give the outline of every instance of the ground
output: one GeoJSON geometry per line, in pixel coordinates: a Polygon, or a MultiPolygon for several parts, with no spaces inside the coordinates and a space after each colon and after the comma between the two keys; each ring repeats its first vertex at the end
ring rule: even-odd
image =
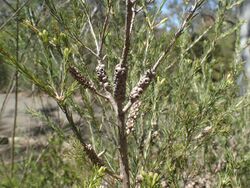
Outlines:
{"type": "MultiPolygon", "coordinates": [[[[30,109],[41,112],[46,115],[52,118],[56,121],[60,121],[63,125],[65,119],[62,113],[58,108],[56,104],[52,99],[45,95],[37,96],[39,95],[34,96],[30,94],[23,93],[19,93],[18,98],[18,111],[17,122],[16,137],[15,139],[17,148],[23,150],[30,146],[37,146],[46,145],[47,141],[47,134],[50,130],[48,126],[44,124],[41,120],[32,116],[28,111],[30,109]]],[[[11,139],[12,131],[14,122],[15,102],[15,94],[10,93],[8,96],[6,101],[6,94],[0,94],[0,106],[1,110],[0,117],[0,157],[2,157],[6,160],[9,160],[10,155],[11,139]]]]}

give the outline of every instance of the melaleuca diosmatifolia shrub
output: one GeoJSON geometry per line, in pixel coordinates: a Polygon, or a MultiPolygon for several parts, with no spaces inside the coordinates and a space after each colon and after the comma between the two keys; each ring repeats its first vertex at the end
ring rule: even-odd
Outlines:
{"type": "MultiPolygon", "coordinates": [[[[242,99],[237,96],[237,90],[236,79],[238,75],[238,69],[235,63],[238,58],[236,53],[227,63],[233,65],[221,75],[221,79],[214,81],[213,76],[214,65],[220,61],[215,52],[217,43],[239,28],[236,24],[227,33],[223,32],[224,13],[234,8],[238,3],[219,1],[216,17],[209,29],[213,29],[213,34],[209,40],[202,42],[202,36],[206,35],[207,29],[194,40],[188,28],[205,1],[199,0],[187,3],[187,13],[183,15],[178,28],[173,28],[169,31],[160,29],[173,17],[161,18],[166,0],[159,7],[152,1],[126,0],[126,3],[117,1],[104,1],[99,4],[82,1],[67,2],[65,7],[61,6],[50,0],[46,0],[46,9],[52,16],[47,25],[35,24],[30,20],[24,21],[24,27],[28,28],[36,37],[35,43],[41,49],[37,55],[37,63],[36,70],[39,74],[33,72],[30,64],[17,64],[10,54],[2,49],[1,52],[11,65],[18,66],[19,71],[38,87],[54,99],[65,115],[69,125],[80,146],[74,146],[78,152],[83,153],[84,162],[93,167],[89,176],[93,182],[83,186],[97,186],[94,182],[98,178],[98,186],[106,181],[112,187],[186,187],[194,185],[205,186],[218,186],[227,185],[236,186],[240,184],[240,178],[237,174],[237,169],[227,152],[231,147],[229,141],[235,126],[237,116],[242,107],[242,99]],[[193,49],[198,43],[202,48],[198,55],[193,49]]],[[[237,48],[237,39],[234,44],[237,48]]]]}

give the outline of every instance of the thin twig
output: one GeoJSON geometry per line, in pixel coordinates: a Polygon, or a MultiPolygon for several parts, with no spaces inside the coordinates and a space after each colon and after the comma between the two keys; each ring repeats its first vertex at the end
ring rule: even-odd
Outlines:
{"type": "Polygon", "coordinates": [[[3,0],[4,4],[5,3],[14,13],[16,9],[6,0],[3,0]]]}
{"type": "Polygon", "coordinates": [[[49,8],[50,10],[51,15],[59,22],[57,23],[60,23],[63,28],[64,29],[68,32],[69,36],[70,37],[80,44],[83,47],[87,50],[93,55],[98,58],[99,58],[97,54],[89,47],[80,40],[77,34],[72,32],[70,28],[67,26],[65,21],[64,21],[62,16],[60,15],[58,15],[55,5],[53,4],[54,3],[48,0],[45,0],[45,2],[49,8]]]}
{"type": "Polygon", "coordinates": [[[157,68],[162,61],[165,56],[171,51],[174,45],[179,38],[182,34],[183,32],[187,27],[190,22],[194,17],[196,12],[200,7],[203,3],[206,0],[198,0],[192,7],[191,9],[184,20],[181,26],[177,31],[175,34],[173,39],[169,45],[166,49],[160,56],[156,62],[151,69],[152,71],[156,71],[157,68]]]}
{"type": "Polygon", "coordinates": [[[135,12],[133,9],[134,4],[135,2],[131,0],[127,0],[127,11],[125,27],[125,37],[123,49],[121,61],[122,66],[127,64],[127,60],[129,52],[131,39],[131,34],[134,22],[135,12]]]}
{"type": "Polygon", "coordinates": [[[95,43],[96,47],[96,51],[98,54],[99,50],[99,45],[95,32],[93,28],[93,25],[90,17],[87,12],[86,7],[87,6],[84,6],[85,14],[87,16],[88,24],[89,22],[90,31],[95,43]]]}
{"type": "Polygon", "coordinates": [[[109,0],[108,1],[108,10],[106,15],[105,18],[102,31],[100,40],[100,44],[98,54],[100,56],[102,55],[102,51],[106,35],[106,32],[108,27],[110,14],[111,12],[111,4],[109,0]]]}
{"type": "Polygon", "coordinates": [[[91,18],[93,18],[88,14],[87,7],[84,0],[82,0],[82,3],[84,10],[90,29],[91,34],[93,38],[96,48],[96,53],[97,61],[98,63],[96,67],[96,71],[98,78],[100,84],[104,90],[106,97],[107,95],[115,111],[118,111],[115,109],[117,109],[113,99],[113,97],[111,93],[112,91],[109,83],[108,76],[105,70],[105,68],[104,57],[102,55],[102,51],[106,33],[107,28],[110,14],[111,6],[111,4],[108,0],[108,10],[105,19],[101,36],[100,40],[99,42],[96,36],[91,18]]]}
{"type": "Polygon", "coordinates": [[[98,55],[93,51],[95,50],[93,50],[85,44],[78,38],[76,34],[72,33],[68,27],[66,25],[65,28],[68,32],[69,33],[71,38],[74,39],[75,39],[76,43],[77,42],[83,47],[87,50],[93,55],[98,58],[99,58],[98,55]]]}
{"type": "MultiPolygon", "coordinates": [[[[98,78],[99,82],[103,89],[105,94],[108,98],[116,114],[118,114],[118,111],[117,104],[112,94],[112,88],[110,87],[110,83],[105,68],[105,63],[104,61],[105,57],[102,53],[105,39],[106,35],[106,32],[108,27],[109,19],[111,12],[111,2],[108,0],[108,9],[104,22],[102,32],[100,35],[100,40],[96,46],[97,51],[98,59],[97,58],[98,63],[96,67],[96,71],[98,78]]],[[[93,37],[94,37],[94,33],[92,32],[93,37]]],[[[93,24],[91,23],[90,23],[91,25],[93,24]]]]}
{"type": "Polygon", "coordinates": [[[30,0],[26,0],[15,12],[11,15],[7,21],[0,26],[0,32],[5,26],[6,25],[13,19],[14,19],[14,18],[18,13],[19,15],[19,13],[21,10],[30,0]]]}
{"type": "MultiPolygon", "coordinates": [[[[15,142],[16,130],[17,124],[18,106],[18,91],[19,87],[18,72],[18,65],[17,67],[16,65],[15,76],[15,103],[14,118],[14,122],[12,132],[12,136],[11,153],[11,177],[13,177],[14,171],[14,167],[15,149],[15,142]]],[[[19,18],[19,12],[17,13],[16,26],[16,61],[17,65],[20,63],[19,60],[19,25],[20,27],[19,18]]],[[[19,0],[16,0],[16,10],[20,9],[19,8],[19,0]]]]}
{"type": "Polygon", "coordinates": [[[212,29],[213,25],[209,26],[195,41],[191,44],[189,46],[184,52],[185,55],[190,49],[192,49],[195,45],[196,44],[212,29]]]}
{"type": "Polygon", "coordinates": [[[14,73],[11,77],[11,81],[9,85],[4,99],[0,110],[0,120],[1,120],[3,112],[4,112],[5,108],[6,105],[9,98],[9,95],[12,93],[15,86],[15,82],[13,81],[15,81],[14,77],[15,79],[15,75],[14,73]]]}
{"type": "MultiPolygon", "coordinates": [[[[80,32],[80,36],[84,35],[83,34],[88,32],[88,27],[86,30],[86,27],[88,23],[86,22],[85,22],[82,27],[81,31],[80,32]]],[[[96,6],[92,11],[90,16],[91,20],[92,18],[96,13],[98,11],[98,7],[96,6]]]]}

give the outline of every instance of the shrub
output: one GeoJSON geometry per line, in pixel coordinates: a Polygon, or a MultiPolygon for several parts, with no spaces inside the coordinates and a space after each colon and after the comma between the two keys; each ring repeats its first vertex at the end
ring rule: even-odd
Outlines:
{"type": "MultiPolygon", "coordinates": [[[[79,182],[78,186],[93,187],[108,182],[110,187],[187,187],[196,185],[201,186],[223,187],[227,186],[238,187],[246,185],[249,158],[244,154],[250,151],[238,151],[234,143],[240,141],[238,129],[235,125],[244,123],[246,119],[237,118],[247,104],[245,98],[237,97],[237,86],[235,81],[239,73],[237,51],[232,50],[233,55],[230,59],[227,71],[223,72],[220,79],[213,80],[213,71],[215,64],[221,61],[215,52],[217,43],[238,30],[238,25],[232,27],[225,33],[223,25],[225,12],[235,7],[237,3],[229,1],[219,1],[218,8],[215,21],[211,27],[213,33],[209,39],[199,44],[203,47],[202,53],[197,55],[193,54],[193,47],[202,39],[193,40],[192,36],[188,31],[188,27],[205,0],[199,0],[186,5],[189,11],[183,18],[179,28],[171,28],[169,32],[159,29],[168,19],[160,19],[165,0],[160,7],[150,1],[137,1],[127,0],[125,4],[119,1],[103,1],[96,4],[85,1],[71,1],[56,5],[52,0],[46,0],[46,14],[48,10],[53,17],[46,20],[47,25],[43,25],[44,20],[37,24],[30,19],[23,21],[24,29],[30,29],[36,37],[34,41],[35,49],[41,49],[33,52],[29,62],[25,63],[18,63],[6,50],[1,49],[2,55],[10,65],[17,67],[20,73],[55,100],[65,115],[71,128],[72,132],[79,143],[73,147],[77,152],[71,154],[77,162],[76,156],[81,153],[84,163],[77,164],[78,169],[87,164],[91,166],[93,173],[86,173],[91,181],[87,183],[79,182]],[[79,117],[80,121],[88,126],[87,130],[76,123],[75,117],[79,117]],[[35,72],[31,67],[35,66],[35,72]]],[[[233,45],[237,49],[238,42],[236,38],[233,45]]],[[[200,36],[205,35],[205,30],[200,36]]]]}

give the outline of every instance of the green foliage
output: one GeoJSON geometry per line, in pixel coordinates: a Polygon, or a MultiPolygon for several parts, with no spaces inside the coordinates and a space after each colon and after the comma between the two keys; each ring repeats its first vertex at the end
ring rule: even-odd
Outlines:
{"type": "Polygon", "coordinates": [[[0,187],[22,187],[26,188],[31,187],[79,187],[93,188],[98,187],[101,185],[105,170],[104,167],[98,168],[90,165],[84,160],[85,158],[79,143],[74,139],[69,143],[64,142],[61,138],[59,139],[53,136],[49,141],[47,148],[43,149],[40,154],[36,152],[30,154],[28,158],[21,162],[15,164],[15,175],[9,178],[7,169],[9,165],[1,166],[0,171],[0,179],[1,177],[0,187]]]}
{"type": "MultiPolygon", "coordinates": [[[[238,54],[238,32],[239,24],[227,26],[224,13],[234,8],[234,2],[219,1],[214,22],[207,28],[199,30],[196,37],[185,28],[173,47],[162,60],[156,73],[156,77],[142,95],[137,106],[132,106],[125,116],[130,133],[127,137],[128,141],[128,153],[131,183],[131,187],[183,187],[195,184],[199,186],[224,187],[248,187],[250,168],[249,146],[248,109],[249,101],[248,96],[242,97],[237,96],[238,91],[236,80],[239,74],[238,54]]],[[[57,4],[53,1],[47,0],[43,11],[53,16],[38,18],[39,13],[33,15],[32,19],[26,15],[22,23],[22,31],[20,36],[23,47],[27,42],[27,37],[31,36],[30,44],[24,52],[24,60],[18,64],[12,54],[13,49],[5,48],[6,43],[1,44],[0,52],[5,61],[13,67],[17,66],[19,71],[22,75],[55,100],[67,117],[69,125],[76,137],[65,136],[59,126],[44,117],[40,114],[32,111],[33,115],[48,123],[58,135],[50,143],[38,163],[33,156],[21,165],[16,165],[16,175],[11,179],[2,175],[4,180],[2,186],[19,187],[21,182],[24,187],[98,187],[106,183],[111,187],[119,187],[122,183],[113,177],[120,171],[118,150],[119,146],[119,125],[116,112],[103,96],[106,92],[98,82],[98,77],[94,70],[100,60],[105,61],[107,75],[112,87],[114,68],[120,60],[123,46],[125,6],[123,2],[115,1],[103,1],[99,4],[82,1],[63,1],[57,4]],[[94,165],[86,150],[88,147],[94,149],[105,163],[105,167],[94,165]],[[68,70],[72,67],[78,69],[80,78],[75,82],[68,70]],[[96,43],[103,36],[103,53],[97,54],[96,43]],[[62,147],[66,143],[71,148],[67,151],[63,151],[62,147]],[[105,19],[109,21],[107,29],[103,34],[105,19]],[[21,171],[25,167],[26,172],[25,176],[20,178],[21,171]],[[75,123],[76,118],[79,122],[75,123]]],[[[166,1],[160,7],[155,4],[147,7],[144,1],[139,1],[138,7],[141,11],[136,15],[128,58],[128,80],[126,84],[127,90],[125,103],[129,101],[129,94],[145,71],[153,66],[171,42],[176,31],[176,26],[169,28],[175,18],[164,18],[163,8],[166,1]],[[164,26],[168,27],[169,31],[163,30],[164,26]]]]}

